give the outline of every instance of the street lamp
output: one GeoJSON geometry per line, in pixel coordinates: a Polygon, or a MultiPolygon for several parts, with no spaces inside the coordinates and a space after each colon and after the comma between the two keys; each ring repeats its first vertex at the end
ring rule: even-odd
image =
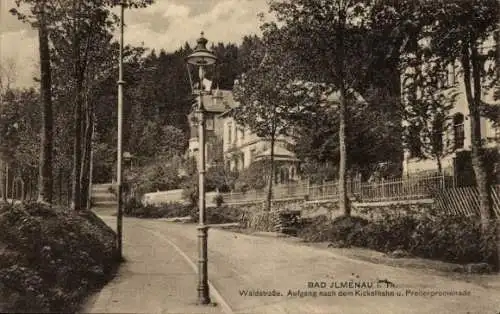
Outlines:
{"type": "Polygon", "coordinates": [[[207,239],[208,227],[205,223],[205,167],[205,109],[203,103],[203,95],[208,93],[204,91],[203,85],[205,70],[206,66],[214,65],[217,60],[216,56],[209,51],[206,47],[207,42],[202,31],[201,37],[197,41],[197,45],[193,53],[186,58],[188,65],[188,75],[190,70],[189,65],[198,69],[199,73],[199,83],[197,91],[192,85],[193,93],[198,96],[198,107],[196,111],[199,117],[198,125],[199,139],[199,160],[198,164],[199,176],[199,224],[197,228],[198,232],[198,248],[199,252],[198,271],[198,300],[199,304],[210,304],[207,268],[207,239]]]}
{"type": "Polygon", "coordinates": [[[118,108],[117,145],[117,180],[116,184],[117,188],[117,244],[118,258],[123,260],[122,234],[123,222],[123,206],[122,177],[123,173],[122,164],[122,139],[123,117],[123,86],[125,83],[123,79],[123,61],[124,39],[124,14],[125,4],[122,0],[120,10],[120,34],[119,57],[119,76],[117,84],[118,84],[118,108]]]}

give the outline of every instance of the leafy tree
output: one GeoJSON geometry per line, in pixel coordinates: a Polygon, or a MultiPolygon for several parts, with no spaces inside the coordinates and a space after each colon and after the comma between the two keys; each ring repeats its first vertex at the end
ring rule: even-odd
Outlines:
{"type": "MultiPolygon", "coordinates": [[[[270,9],[277,14],[278,19],[282,25],[281,31],[286,33],[289,39],[285,43],[286,47],[294,53],[299,64],[297,75],[304,80],[327,85],[322,93],[326,95],[337,92],[338,138],[338,154],[339,206],[346,216],[351,214],[346,191],[346,182],[349,160],[347,133],[351,119],[348,107],[350,94],[356,90],[363,95],[370,92],[370,86],[381,88],[391,86],[383,96],[390,101],[380,103],[381,106],[386,106],[382,116],[387,116],[393,124],[392,129],[399,132],[397,119],[402,117],[398,112],[399,78],[398,68],[399,48],[402,44],[401,36],[392,36],[389,30],[394,23],[388,12],[392,12],[391,1],[378,6],[378,2],[366,0],[345,1],[341,0],[327,2],[316,0],[300,0],[292,1],[272,0],[270,9]],[[376,81],[384,82],[377,86],[376,81]]],[[[322,102],[312,101],[318,104],[322,102]]]]}
{"type": "MultiPolygon", "coordinates": [[[[13,89],[6,94],[0,107],[0,148],[2,155],[3,161],[10,165],[11,172],[13,176],[20,177],[28,186],[32,186],[32,178],[36,177],[38,161],[37,154],[40,148],[39,134],[41,127],[41,109],[39,106],[39,93],[32,89],[21,90],[17,89],[13,89]]],[[[6,196],[6,184],[2,178],[2,192],[4,199],[6,196]]],[[[25,194],[29,190],[25,189],[25,194]]]]}
{"type": "Polygon", "coordinates": [[[483,93],[497,79],[496,75],[497,71],[486,71],[485,66],[488,60],[495,61],[496,53],[481,52],[480,47],[490,38],[498,26],[499,5],[497,1],[490,0],[482,1],[461,1],[457,0],[442,2],[426,2],[419,8],[415,8],[414,15],[418,19],[426,20],[425,29],[421,34],[421,38],[426,38],[429,43],[429,48],[432,53],[442,59],[445,63],[452,62],[460,62],[465,93],[470,114],[471,130],[472,163],[480,196],[480,207],[482,231],[486,241],[487,237],[495,232],[496,225],[490,189],[490,182],[487,170],[486,152],[481,135],[481,109],[483,105],[483,93]]]}
{"type": "Polygon", "coordinates": [[[15,62],[12,58],[8,58],[0,61],[0,99],[5,96],[6,92],[10,90],[12,88],[12,84],[15,82],[16,78],[16,69],[15,62]]]}
{"type": "Polygon", "coordinates": [[[407,63],[411,64],[411,71],[407,71],[408,73],[404,81],[404,92],[408,94],[407,101],[405,108],[405,128],[404,141],[411,156],[421,159],[432,159],[436,160],[438,172],[442,174],[442,159],[446,156],[454,151],[454,147],[451,142],[451,139],[446,135],[450,131],[451,123],[450,111],[453,107],[457,97],[456,86],[445,86],[443,75],[448,75],[439,59],[431,56],[428,53],[418,52],[414,58],[410,58],[407,63]]]}
{"type": "Polygon", "coordinates": [[[244,36],[241,44],[238,49],[238,56],[239,68],[241,69],[241,73],[244,73],[253,68],[257,67],[260,63],[264,56],[264,52],[265,52],[263,44],[262,39],[255,35],[250,36],[244,36]]]}
{"type": "Polygon", "coordinates": [[[286,61],[287,55],[281,48],[282,39],[276,29],[268,28],[264,35],[263,45],[265,50],[263,58],[258,66],[244,73],[233,89],[235,99],[240,105],[233,110],[232,114],[238,124],[248,127],[256,135],[269,141],[270,145],[270,154],[267,202],[267,210],[271,209],[274,167],[274,154],[276,139],[290,133],[292,124],[292,115],[298,113],[303,96],[293,83],[293,78],[289,76],[287,67],[291,64],[286,61]]]}
{"type": "Polygon", "coordinates": [[[50,57],[49,44],[50,20],[54,17],[55,5],[46,1],[36,1],[26,0],[16,2],[18,7],[23,2],[30,6],[31,11],[31,15],[27,15],[23,14],[16,9],[11,9],[11,13],[15,15],[21,20],[29,23],[38,30],[39,55],[40,59],[40,91],[42,111],[42,122],[39,180],[38,199],[40,202],[52,203],[52,188],[53,182],[52,171],[53,129],[52,96],[52,86],[50,57]]]}
{"type": "Polygon", "coordinates": [[[237,77],[241,72],[241,66],[239,60],[239,51],[238,47],[234,44],[225,44],[221,42],[216,45],[211,47],[218,59],[218,62],[215,70],[212,75],[208,70],[207,77],[208,78],[212,77],[214,82],[215,86],[221,89],[232,90],[234,82],[237,77]]]}
{"type": "Polygon", "coordinates": [[[125,176],[127,184],[129,185],[135,196],[141,196],[146,193],[176,189],[180,188],[181,181],[182,179],[179,172],[183,162],[181,156],[173,156],[168,154],[157,155],[154,161],[143,165],[131,165],[125,167],[125,176]]]}
{"type": "MultiPolygon", "coordinates": [[[[12,97],[14,97],[12,90],[12,85],[16,79],[16,72],[15,63],[13,59],[8,59],[6,60],[2,60],[0,64],[0,110],[3,112],[9,101],[12,101],[12,97]]],[[[5,202],[7,201],[7,188],[6,181],[7,177],[8,163],[6,162],[5,149],[8,149],[8,147],[4,146],[0,151],[0,193],[2,197],[5,202]]]]}
{"type": "MultiPolygon", "coordinates": [[[[58,82],[64,82],[64,89],[71,91],[65,95],[69,103],[74,103],[74,132],[72,174],[72,196],[71,207],[75,210],[79,210],[86,201],[89,163],[91,130],[93,130],[93,107],[87,97],[93,83],[102,73],[103,62],[102,57],[109,54],[113,28],[118,19],[111,11],[112,7],[122,3],[128,7],[143,7],[153,2],[148,0],[127,1],[123,2],[106,0],[94,1],[80,0],[51,2],[45,1],[24,0],[16,2],[18,6],[25,5],[31,9],[33,15],[26,15],[15,9],[11,11],[21,19],[29,22],[34,26],[39,26],[42,31],[40,36],[44,38],[44,44],[39,47],[43,50],[41,66],[46,66],[45,72],[42,71],[42,85],[51,86],[46,73],[50,73],[50,60],[58,64],[58,82]],[[52,50],[49,50],[48,40],[52,43],[52,50]]],[[[46,156],[53,149],[49,148],[53,140],[49,138],[44,150],[46,156]]],[[[47,175],[53,171],[45,166],[41,166],[47,175]]],[[[47,181],[46,186],[53,185],[47,181]]],[[[104,61],[111,60],[104,57],[104,61]]],[[[51,99],[50,94],[46,98],[51,99]]],[[[50,132],[51,126],[46,132],[50,132]]],[[[63,89],[61,94],[65,94],[63,89]]]]}
{"type": "Polygon", "coordinates": [[[235,183],[235,187],[236,191],[240,191],[244,192],[250,190],[261,190],[265,188],[268,183],[270,179],[270,174],[269,169],[271,166],[269,160],[259,160],[253,162],[246,168],[241,171],[238,175],[238,177],[235,183]]]}
{"type": "MultiPolygon", "coordinates": [[[[347,153],[349,157],[347,165],[347,173],[352,176],[361,174],[366,181],[381,162],[389,162],[398,164],[400,158],[398,153],[400,146],[400,140],[397,123],[391,116],[391,113],[384,112],[377,106],[362,99],[357,100],[353,97],[348,97],[348,114],[346,134],[347,153]],[[380,121],[387,121],[382,125],[380,121]]],[[[295,150],[299,159],[307,161],[308,166],[304,168],[303,174],[311,178],[316,177],[322,177],[320,181],[338,179],[338,167],[331,167],[339,164],[339,150],[338,139],[339,123],[338,106],[327,101],[323,106],[312,106],[300,119],[296,119],[297,141],[295,150]],[[325,171],[325,167],[330,169],[336,168],[336,175],[330,171],[325,171]]]]}

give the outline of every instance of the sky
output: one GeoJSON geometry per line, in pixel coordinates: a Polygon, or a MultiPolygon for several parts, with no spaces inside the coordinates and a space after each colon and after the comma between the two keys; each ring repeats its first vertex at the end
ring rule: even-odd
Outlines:
{"type": "MultiPolygon", "coordinates": [[[[183,45],[187,40],[193,47],[202,30],[210,44],[221,42],[239,44],[244,35],[259,34],[259,25],[261,24],[258,14],[268,12],[267,0],[156,0],[154,4],[145,9],[125,10],[125,31],[124,40],[125,44],[140,45],[158,50],[174,51],[183,45]]],[[[15,63],[16,75],[14,86],[25,87],[34,86],[33,77],[37,77],[39,70],[37,65],[38,53],[37,33],[28,25],[22,23],[9,13],[9,9],[15,6],[15,0],[0,0],[0,63],[15,63]]]]}

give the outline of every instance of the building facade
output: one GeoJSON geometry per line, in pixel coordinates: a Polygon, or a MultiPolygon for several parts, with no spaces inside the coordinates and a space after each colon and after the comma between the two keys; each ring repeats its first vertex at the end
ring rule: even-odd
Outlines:
{"type": "MultiPolygon", "coordinates": [[[[205,115],[206,121],[206,166],[210,167],[218,163],[223,163],[226,168],[233,171],[241,171],[249,167],[252,162],[270,159],[270,142],[258,136],[243,126],[238,124],[231,115],[231,109],[238,106],[233,97],[232,91],[226,90],[213,90],[210,94],[203,96],[203,103],[206,111],[205,115]]],[[[299,162],[294,153],[288,149],[293,146],[293,142],[290,138],[280,137],[275,141],[274,156],[276,168],[275,183],[287,183],[299,180],[298,169],[299,162]]],[[[197,158],[199,149],[198,129],[196,107],[195,105],[188,117],[190,125],[190,136],[187,156],[197,158]]]]}
{"type": "MultiPolygon", "coordinates": [[[[229,112],[219,115],[223,128],[223,155],[226,168],[235,171],[241,171],[247,168],[255,161],[270,160],[271,156],[271,144],[269,140],[258,136],[247,128],[238,124],[229,112]]],[[[288,149],[294,144],[291,138],[281,136],[276,139],[274,149],[274,163],[276,167],[274,178],[276,184],[293,182],[300,180],[298,170],[299,161],[293,152],[288,149]]]]}
{"type": "MultiPolygon", "coordinates": [[[[203,103],[205,110],[205,123],[206,127],[205,136],[205,159],[208,167],[223,160],[222,149],[223,125],[223,121],[218,118],[219,115],[231,108],[232,98],[232,92],[224,90],[217,90],[203,96],[203,103]]],[[[199,145],[198,115],[196,111],[197,105],[195,105],[188,116],[188,120],[190,125],[190,136],[187,154],[187,156],[196,158],[198,157],[199,145]]]]}
{"type": "MultiPolygon", "coordinates": [[[[471,154],[471,128],[470,113],[466,93],[463,73],[460,62],[455,61],[455,63],[447,65],[439,78],[439,83],[440,93],[449,99],[453,96],[454,100],[452,108],[448,111],[449,124],[444,132],[442,137],[443,143],[443,150],[447,152],[441,160],[442,171],[446,174],[458,176],[472,173],[471,154]]],[[[416,158],[409,149],[406,148],[403,169],[406,176],[425,173],[436,173],[438,169],[437,160],[432,158],[416,158]]],[[[498,149],[498,145],[500,138],[500,127],[492,120],[485,117],[481,117],[481,135],[485,147],[494,148],[498,149]]],[[[494,98],[494,88],[488,88],[488,82],[484,82],[481,99],[485,103],[496,106],[500,106],[500,102],[494,98]]],[[[491,37],[480,49],[480,54],[487,55],[491,50],[498,51],[498,41],[491,37]]],[[[484,65],[484,71],[490,71],[493,67],[492,61],[486,61],[484,65]]],[[[401,81],[404,82],[408,74],[404,73],[401,81]]],[[[402,91],[406,91],[405,86],[402,86],[402,91]]],[[[407,99],[406,95],[403,95],[403,99],[407,99]]]]}

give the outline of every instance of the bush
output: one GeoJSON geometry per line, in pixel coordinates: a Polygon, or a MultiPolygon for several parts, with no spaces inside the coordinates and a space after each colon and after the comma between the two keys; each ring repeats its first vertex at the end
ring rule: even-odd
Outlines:
{"type": "MultiPolygon", "coordinates": [[[[194,222],[199,222],[199,215],[198,208],[190,204],[171,203],[159,205],[145,205],[137,199],[132,199],[124,204],[124,214],[128,216],[142,218],[169,218],[190,216],[194,222]]],[[[238,222],[242,221],[243,211],[237,208],[223,205],[218,207],[210,207],[206,208],[206,222],[212,224],[238,222]]]]}
{"type": "Polygon", "coordinates": [[[303,219],[303,226],[298,235],[307,241],[318,242],[328,241],[335,242],[343,241],[347,245],[363,247],[387,253],[397,250],[404,250],[416,256],[456,263],[479,263],[483,262],[495,265],[496,260],[494,234],[481,237],[480,221],[459,216],[440,213],[422,213],[422,211],[400,211],[390,208],[378,215],[375,219],[370,221],[359,217],[349,217],[341,216],[332,221],[325,216],[320,216],[310,219],[303,219]]]}
{"type": "MultiPolygon", "coordinates": [[[[207,223],[214,224],[229,223],[242,222],[244,217],[244,212],[236,207],[226,206],[228,205],[224,205],[217,207],[210,207],[206,209],[207,216],[206,219],[207,223]]],[[[199,220],[197,214],[194,218],[195,222],[199,220]]]]}
{"type": "Polygon", "coordinates": [[[384,211],[379,218],[363,226],[362,230],[356,230],[348,239],[350,244],[353,245],[364,247],[384,252],[388,252],[399,249],[407,250],[411,246],[412,238],[411,230],[413,230],[417,224],[416,217],[407,213],[397,212],[390,214],[384,211]]]}
{"type": "Polygon", "coordinates": [[[75,312],[81,302],[94,290],[103,286],[112,276],[117,265],[116,258],[115,233],[91,212],[86,211],[79,213],[72,211],[50,208],[45,205],[33,203],[25,205],[8,205],[0,210],[0,242],[7,245],[5,251],[0,254],[0,291],[7,301],[0,305],[0,312],[75,312]]]}
{"type": "Polygon", "coordinates": [[[214,203],[218,206],[216,207],[220,207],[224,202],[223,196],[221,194],[217,194],[214,198],[214,203]]]}
{"type": "Polygon", "coordinates": [[[322,215],[308,219],[302,219],[302,228],[297,235],[310,242],[339,241],[349,242],[358,237],[363,227],[365,227],[369,222],[365,219],[360,217],[352,216],[351,217],[341,216],[331,220],[326,215],[322,215]]]}
{"type": "Polygon", "coordinates": [[[135,198],[130,198],[124,205],[124,215],[133,217],[144,218],[161,218],[184,217],[189,216],[193,214],[193,206],[188,204],[170,203],[159,205],[144,204],[139,200],[135,198]]]}
{"type": "Polygon", "coordinates": [[[481,235],[481,229],[479,221],[453,215],[441,215],[437,216],[426,216],[422,218],[412,232],[412,244],[409,251],[416,255],[427,258],[433,258],[458,263],[471,263],[484,262],[494,264],[495,258],[495,248],[491,246],[496,241],[489,241],[495,239],[495,234],[487,235],[482,239],[481,235]]]}

